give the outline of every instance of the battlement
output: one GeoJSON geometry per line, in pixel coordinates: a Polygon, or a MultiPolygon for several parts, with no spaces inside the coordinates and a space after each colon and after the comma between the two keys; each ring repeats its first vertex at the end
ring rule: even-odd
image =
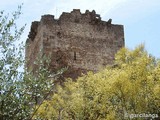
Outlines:
{"type": "Polygon", "coordinates": [[[78,76],[81,72],[90,70],[92,71],[96,71],[109,64],[112,64],[114,60],[114,56],[118,50],[124,46],[124,34],[123,25],[116,25],[112,24],[112,18],[107,21],[102,21],[100,15],[93,11],[86,10],[85,13],[81,13],[80,9],[74,9],[70,13],[64,12],[60,15],[59,19],[55,19],[53,15],[43,15],[39,21],[32,22],[31,29],[26,42],[26,64],[27,68],[31,67],[35,68],[34,63],[38,54],[47,55],[52,55],[51,59],[50,68],[53,72],[59,69],[64,67],[69,66],[69,72],[66,76],[74,78],[78,76]]]}
{"type": "MultiPolygon", "coordinates": [[[[72,9],[74,10],[69,13],[67,12],[63,12],[61,15],[58,20],[60,22],[72,22],[79,23],[83,24],[81,23],[89,24],[87,23],[92,24],[103,23],[104,25],[104,23],[108,24],[109,22],[102,21],[100,16],[98,13],[97,15],[94,9],[91,13],[89,10],[85,10],[87,11],[85,13],[81,13],[80,9],[72,9]]],[[[46,24],[52,23],[51,24],[56,21],[57,21],[54,17],[54,15],[49,15],[49,14],[47,15],[43,15],[41,18],[41,23],[46,24]]]]}
{"type": "Polygon", "coordinates": [[[31,29],[28,36],[29,39],[34,40],[35,37],[38,31],[38,27],[40,22],[36,21],[34,21],[33,23],[32,21],[31,29]]]}
{"type": "Polygon", "coordinates": [[[90,24],[95,24],[100,23],[105,21],[101,21],[101,18],[99,14],[96,14],[96,12],[94,10],[91,12],[88,10],[87,9],[85,13],[81,13],[80,10],[81,9],[72,9],[74,10],[70,12],[72,13],[69,13],[63,12],[59,19],[61,22],[71,22],[87,24],[89,23],[90,24]]]}
{"type": "Polygon", "coordinates": [[[60,19],[55,19],[54,15],[51,15],[49,14],[41,16],[41,18],[40,22],[38,21],[36,21],[32,22],[31,29],[31,30],[28,37],[32,39],[33,40],[37,32],[38,27],[41,23],[41,25],[46,25],[50,26],[58,24],[63,24],[63,23],[65,24],[69,22],[72,23],[81,24],[85,24],[96,25],[101,28],[98,29],[103,29],[105,26],[110,27],[112,24],[112,19],[110,19],[107,21],[102,21],[100,16],[98,13],[97,15],[94,9],[91,13],[89,10],[84,11],[86,12],[85,13],[81,13],[80,9],[72,9],[74,10],[69,13],[67,12],[63,12],[59,18],[60,19]]]}

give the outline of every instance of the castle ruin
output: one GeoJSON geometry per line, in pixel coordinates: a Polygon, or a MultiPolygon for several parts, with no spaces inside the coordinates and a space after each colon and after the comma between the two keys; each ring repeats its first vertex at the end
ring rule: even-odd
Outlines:
{"type": "Polygon", "coordinates": [[[102,21],[100,15],[96,14],[94,10],[91,12],[87,9],[85,13],[81,13],[79,9],[74,9],[71,13],[63,12],[59,19],[55,19],[53,15],[46,15],[42,16],[41,20],[32,22],[31,29],[26,42],[26,68],[33,67],[34,70],[34,62],[38,54],[47,55],[51,55],[50,70],[55,71],[58,69],[68,66],[69,69],[65,76],[68,77],[75,78],[82,73],[86,71],[97,71],[103,67],[107,65],[112,64],[114,59],[114,56],[118,50],[124,46],[124,32],[123,25],[119,25],[111,24],[112,20],[110,19],[107,21],[102,21]]]}

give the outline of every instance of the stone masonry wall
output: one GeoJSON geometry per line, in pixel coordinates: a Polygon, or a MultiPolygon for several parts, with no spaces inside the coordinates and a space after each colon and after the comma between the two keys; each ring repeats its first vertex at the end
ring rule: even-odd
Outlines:
{"type": "Polygon", "coordinates": [[[34,62],[38,54],[43,54],[47,55],[51,54],[51,59],[50,68],[53,72],[65,66],[69,66],[70,71],[65,76],[74,78],[78,76],[82,72],[90,70],[92,71],[96,71],[109,64],[113,64],[114,56],[119,49],[124,46],[124,31],[122,25],[117,25],[111,24],[111,19],[108,21],[102,21],[100,15],[96,14],[94,10],[90,13],[87,9],[83,15],[79,9],[75,9],[70,13],[63,13],[58,20],[54,19],[54,16],[50,15],[45,15],[41,18],[40,22],[33,22],[31,28],[28,38],[26,42],[26,52],[27,68],[34,67],[34,62]]]}

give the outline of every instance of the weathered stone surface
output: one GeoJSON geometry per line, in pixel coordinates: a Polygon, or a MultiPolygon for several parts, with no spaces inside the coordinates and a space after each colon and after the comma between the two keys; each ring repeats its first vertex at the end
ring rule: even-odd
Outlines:
{"type": "Polygon", "coordinates": [[[51,55],[50,70],[55,71],[60,68],[67,66],[69,66],[69,70],[65,76],[75,78],[82,72],[90,70],[92,71],[96,71],[109,64],[113,63],[115,53],[122,47],[124,46],[124,34],[123,25],[115,25],[111,23],[111,19],[108,20],[108,22],[102,21],[100,15],[96,14],[94,10],[91,12],[87,10],[83,15],[79,9],[75,9],[70,13],[63,12],[59,19],[54,19],[54,15],[45,15],[41,18],[40,22],[33,22],[31,28],[26,45],[26,64],[27,68],[32,67],[34,68],[34,62],[38,54],[44,55],[51,55]]]}

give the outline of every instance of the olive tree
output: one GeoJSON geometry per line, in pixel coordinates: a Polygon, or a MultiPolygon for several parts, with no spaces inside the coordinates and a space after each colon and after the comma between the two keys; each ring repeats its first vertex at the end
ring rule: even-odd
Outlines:
{"type": "Polygon", "coordinates": [[[47,67],[44,67],[43,60],[45,59],[45,63],[50,58],[44,58],[34,63],[37,64],[41,67],[37,70],[38,75],[35,77],[32,72],[33,71],[26,71],[24,67],[25,62],[24,57],[24,45],[21,41],[21,36],[25,28],[25,25],[21,27],[22,28],[17,27],[17,21],[22,13],[21,12],[21,5],[20,7],[19,5],[17,10],[11,14],[6,14],[5,11],[1,11],[0,14],[0,118],[1,120],[18,119],[32,119],[33,116],[35,112],[38,108],[33,106],[38,104],[41,105],[41,102],[48,97],[53,88],[53,82],[51,79],[47,79],[50,74],[49,70],[47,70],[47,67]]]}

